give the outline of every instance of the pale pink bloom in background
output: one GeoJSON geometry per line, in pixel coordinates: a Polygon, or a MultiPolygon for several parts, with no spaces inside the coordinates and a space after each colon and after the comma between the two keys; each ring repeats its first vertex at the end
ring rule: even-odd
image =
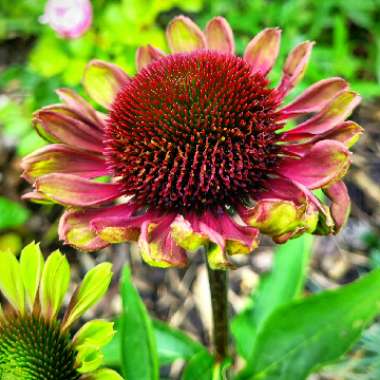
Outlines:
{"type": "Polygon", "coordinates": [[[73,39],[79,37],[86,32],[91,25],[92,21],[92,6],[90,0],[49,0],[46,4],[45,9],[45,13],[41,16],[40,21],[42,23],[47,24],[61,36],[65,38],[73,39]]]}

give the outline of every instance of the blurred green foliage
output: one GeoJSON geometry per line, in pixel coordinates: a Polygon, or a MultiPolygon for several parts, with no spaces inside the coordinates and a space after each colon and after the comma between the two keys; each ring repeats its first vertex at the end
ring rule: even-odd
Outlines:
{"type": "MultiPolygon", "coordinates": [[[[184,13],[189,15],[203,27],[214,15],[222,15],[226,17],[234,29],[238,54],[242,53],[246,45],[255,33],[268,26],[279,26],[284,30],[279,61],[283,62],[290,49],[303,40],[316,40],[316,44],[305,79],[295,92],[297,93],[312,83],[328,76],[342,76],[351,82],[353,88],[367,98],[380,95],[380,23],[380,0],[279,0],[275,1],[265,0],[155,0],[93,0],[94,21],[91,29],[81,38],[72,41],[59,38],[48,26],[39,24],[39,18],[43,13],[45,0],[2,0],[0,7],[0,46],[8,41],[11,45],[15,39],[25,41],[26,62],[0,66],[0,93],[13,94],[16,89],[21,96],[0,99],[0,125],[4,125],[6,134],[19,140],[18,153],[25,155],[43,143],[31,130],[30,123],[32,112],[42,106],[57,101],[53,89],[62,86],[71,86],[81,92],[80,82],[85,65],[92,58],[108,60],[118,64],[131,74],[135,72],[134,58],[137,47],[149,43],[163,50],[167,50],[164,28],[174,15],[184,13]]],[[[278,64],[270,77],[276,83],[281,73],[281,65],[278,64]]]]}

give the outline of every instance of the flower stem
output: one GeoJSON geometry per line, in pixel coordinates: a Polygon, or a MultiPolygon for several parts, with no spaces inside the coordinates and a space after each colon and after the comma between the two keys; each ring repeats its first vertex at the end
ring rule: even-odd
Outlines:
{"type": "Polygon", "coordinates": [[[208,269],[208,273],[211,296],[211,300],[213,315],[213,344],[215,357],[217,362],[222,362],[228,355],[228,301],[227,297],[228,285],[228,280],[227,271],[211,269],[209,265],[207,265],[208,269]]]}

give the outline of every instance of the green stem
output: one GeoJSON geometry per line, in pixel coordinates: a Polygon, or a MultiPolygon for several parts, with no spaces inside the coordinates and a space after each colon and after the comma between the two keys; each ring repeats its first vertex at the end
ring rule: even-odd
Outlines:
{"type": "Polygon", "coordinates": [[[208,273],[211,296],[211,300],[213,315],[213,344],[215,357],[218,362],[222,362],[228,355],[228,301],[227,297],[228,285],[228,280],[227,271],[211,269],[208,264],[208,273]]]}

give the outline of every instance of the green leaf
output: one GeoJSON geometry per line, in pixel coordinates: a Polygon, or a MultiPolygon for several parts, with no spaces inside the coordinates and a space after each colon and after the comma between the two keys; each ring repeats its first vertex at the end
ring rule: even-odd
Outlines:
{"type": "Polygon", "coordinates": [[[314,370],[337,359],[348,350],[359,337],[364,327],[368,325],[380,311],[380,270],[375,270],[370,274],[351,284],[337,290],[324,292],[300,301],[296,301],[275,311],[267,320],[255,342],[253,352],[245,370],[238,376],[238,380],[257,380],[261,379],[270,380],[304,380],[314,370]]]}
{"type": "Polygon", "coordinates": [[[213,380],[214,357],[208,352],[206,350],[205,352],[201,352],[192,357],[185,369],[182,376],[181,380],[213,380]]]}
{"type": "Polygon", "coordinates": [[[236,341],[238,353],[246,359],[249,358],[253,348],[257,334],[263,323],[274,310],[300,296],[303,288],[308,266],[311,249],[312,239],[311,235],[303,235],[300,238],[288,241],[286,244],[279,246],[275,253],[275,261],[272,271],[269,275],[262,279],[258,289],[252,293],[251,297],[252,305],[234,318],[231,324],[231,331],[236,341]],[[249,335],[250,339],[246,339],[249,335]]]}
{"type": "Polygon", "coordinates": [[[0,196],[0,230],[3,229],[17,227],[23,225],[27,220],[29,216],[29,212],[20,204],[12,201],[5,197],[0,196]]]}
{"type": "MultiPolygon", "coordinates": [[[[171,327],[163,322],[157,320],[153,320],[153,325],[157,346],[157,351],[159,363],[161,365],[169,364],[178,359],[188,360],[196,354],[203,351],[203,352],[207,351],[205,347],[191,338],[186,334],[179,330],[171,327]]],[[[110,343],[102,349],[105,359],[106,365],[112,367],[120,367],[121,358],[120,347],[120,342],[121,336],[118,327],[120,323],[116,322],[116,333],[110,343]]]]}
{"type": "Polygon", "coordinates": [[[140,298],[138,293],[132,283],[130,269],[126,266],[123,272],[121,291],[123,303],[123,309],[120,321],[121,347],[122,369],[124,377],[129,380],[159,380],[159,370],[156,346],[152,322],[150,319],[144,304],[140,298]]]}
{"type": "Polygon", "coordinates": [[[160,321],[157,320],[153,321],[156,338],[159,361],[161,365],[169,364],[178,359],[188,360],[196,354],[200,352],[207,352],[206,348],[179,330],[175,329],[160,321]]]}

